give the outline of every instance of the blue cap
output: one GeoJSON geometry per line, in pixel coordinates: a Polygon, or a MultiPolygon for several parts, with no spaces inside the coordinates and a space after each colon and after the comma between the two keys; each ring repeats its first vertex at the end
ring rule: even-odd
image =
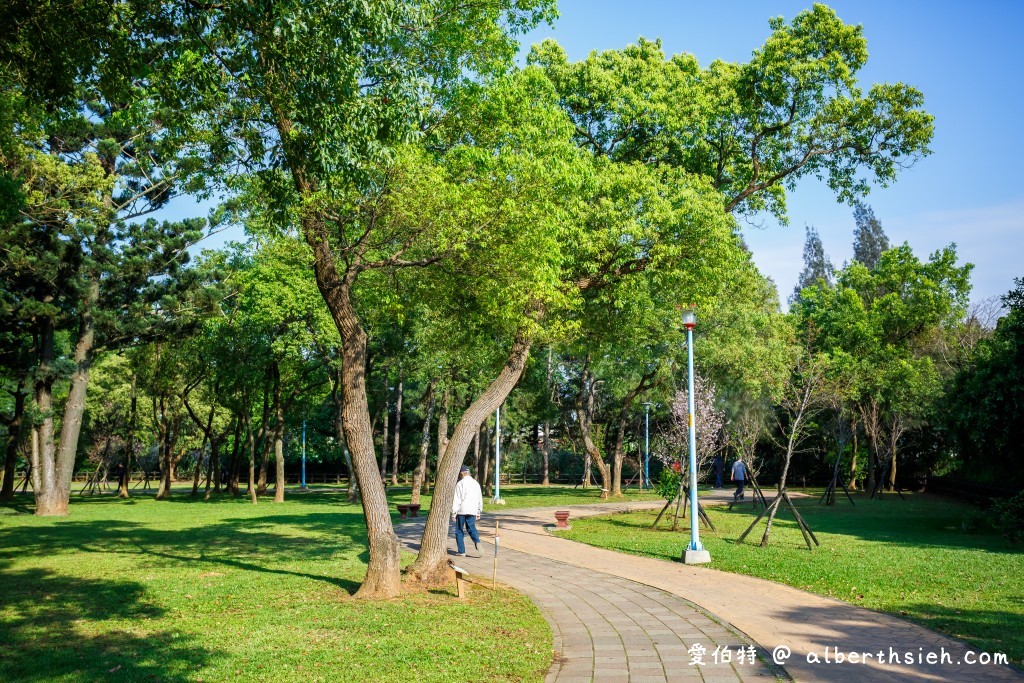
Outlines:
{"type": "Polygon", "coordinates": [[[470,467],[465,465],[461,467],[460,472],[461,473],[469,473],[470,471],[470,467]]]}

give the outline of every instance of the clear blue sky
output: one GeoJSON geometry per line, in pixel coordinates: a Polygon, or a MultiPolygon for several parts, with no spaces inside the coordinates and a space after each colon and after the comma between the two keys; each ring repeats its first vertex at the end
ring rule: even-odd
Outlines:
{"type": "MultiPolygon", "coordinates": [[[[1024,20],[1024,1],[981,2],[864,0],[828,2],[845,22],[864,25],[870,58],[860,75],[862,84],[903,81],[919,88],[925,95],[925,108],[936,117],[932,153],[887,188],[876,188],[867,199],[894,245],[907,241],[921,258],[954,241],[962,261],[975,264],[972,299],[976,301],[1008,292],[1015,277],[1024,277],[1024,190],[1016,167],[1024,155],[1024,134],[1021,129],[1024,86],[1024,42],[1020,33],[1024,20]]],[[[812,3],[783,0],[730,0],[719,2],[688,0],[559,0],[560,17],[552,27],[543,26],[526,36],[523,49],[550,36],[561,42],[572,59],[583,59],[590,51],[622,48],[640,36],[662,39],[666,53],[691,52],[704,66],[716,59],[745,62],[769,34],[768,19],[773,16],[792,17],[812,3]]],[[[811,178],[789,197],[790,224],[786,227],[767,217],[759,227],[744,225],[744,234],[760,270],[777,282],[783,302],[790,295],[801,267],[805,225],[815,225],[834,264],[838,267],[851,257],[854,224],[850,207],[836,203],[826,186],[811,178]]],[[[165,212],[166,217],[197,214],[197,207],[184,197],[165,212]]],[[[216,246],[222,240],[215,238],[201,246],[216,246]]]]}
{"type": "MultiPolygon", "coordinates": [[[[870,58],[860,75],[862,84],[903,81],[923,91],[926,110],[936,117],[932,153],[887,188],[876,188],[867,199],[894,244],[908,242],[921,258],[953,241],[963,261],[975,263],[973,300],[1008,292],[1015,277],[1024,277],[1024,191],[1017,166],[1024,157],[1024,134],[1022,130],[1024,95],[1024,2],[879,1],[827,2],[845,22],[864,26],[870,58]]],[[[617,49],[641,37],[662,39],[667,54],[690,52],[704,65],[716,59],[745,62],[769,34],[768,19],[773,16],[792,17],[812,2],[733,0],[714,2],[687,0],[559,0],[560,18],[553,27],[540,27],[525,39],[526,46],[550,36],[562,43],[571,59],[583,59],[591,50],[617,49]]],[[[775,279],[784,300],[792,290],[801,267],[805,224],[815,225],[834,264],[838,267],[852,256],[853,217],[848,206],[837,204],[825,185],[809,179],[789,198],[789,227],[767,219],[761,228],[746,226],[743,232],[761,271],[775,279]]]]}

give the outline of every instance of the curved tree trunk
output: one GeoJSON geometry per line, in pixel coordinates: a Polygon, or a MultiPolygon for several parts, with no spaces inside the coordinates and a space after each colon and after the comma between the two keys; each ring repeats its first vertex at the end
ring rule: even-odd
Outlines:
{"type": "MultiPolygon", "coordinates": [[[[94,279],[90,284],[80,319],[79,336],[74,352],[75,369],[72,374],[68,398],[65,405],[59,443],[56,448],[53,441],[52,398],[52,378],[46,379],[37,385],[37,407],[48,416],[38,431],[41,487],[36,489],[36,516],[61,516],[67,514],[78,441],[85,407],[85,399],[89,378],[95,332],[92,310],[98,299],[99,283],[94,279]]],[[[40,370],[53,362],[53,322],[48,320],[42,324],[40,370]]]]}
{"type": "Polygon", "coordinates": [[[516,338],[505,364],[498,376],[473,402],[464,412],[455,429],[437,464],[434,494],[421,541],[420,552],[408,572],[418,580],[428,584],[448,583],[450,572],[447,566],[447,542],[450,514],[458,473],[473,438],[480,426],[495,409],[500,406],[517,383],[525,367],[531,344],[530,340],[524,333],[516,338]]]}
{"type": "MultiPolygon", "coordinates": [[[[341,397],[341,416],[345,439],[351,454],[352,463],[360,491],[369,548],[369,559],[366,576],[356,594],[356,598],[389,598],[399,595],[401,586],[400,567],[400,546],[392,524],[384,485],[377,466],[366,389],[367,336],[351,300],[351,286],[358,272],[354,270],[346,271],[344,279],[339,277],[325,227],[314,214],[307,214],[303,219],[304,234],[314,253],[314,270],[318,288],[328,307],[342,340],[341,397]]],[[[308,191],[307,181],[293,170],[298,190],[308,191]]]]}

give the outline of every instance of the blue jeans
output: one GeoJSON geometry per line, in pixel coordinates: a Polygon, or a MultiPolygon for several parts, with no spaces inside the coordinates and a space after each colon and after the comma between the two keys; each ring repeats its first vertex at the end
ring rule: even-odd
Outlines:
{"type": "Polygon", "coordinates": [[[737,489],[734,494],[734,498],[738,499],[742,497],[744,493],[744,489],[745,479],[736,479],[737,489]]]}
{"type": "Polygon", "coordinates": [[[457,552],[461,554],[466,553],[464,539],[467,530],[473,542],[479,544],[480,538],[475,523],[476,515],[456,515],[456,526],[455,535],[457,547],[457,552]]]}

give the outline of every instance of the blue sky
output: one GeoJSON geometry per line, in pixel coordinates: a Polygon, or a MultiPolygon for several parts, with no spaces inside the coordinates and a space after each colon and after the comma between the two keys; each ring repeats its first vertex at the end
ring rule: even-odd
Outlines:
{"type": "MultiPolygon", "coordinates": [[[[907,241],[921,258],[954,241],[962,261],[974,264],[972,301],[1000,295],[1012,288],[1014,277],[1024,277],[1024,187],[1018,177],[1017,162],[1024,158],[1021,105],[1024,97],[1024,44],[1019,31],[1024,22],[1024,2],[878,1],[828,2],[845,22],[864,25],[870,57],[860,76],[862,84],[903,81],[923,91],[926,109],[936,117],[932,154],[904,173],[889,188],[876,188],[867,199],[894,245],[907,241]]],[[[704,66],[716,59],[745,62],[769,34],[768,19],[773,16],[793,17],[811,2],[732,0],[716,2],[690,0],[559,0],[560,17],[552,27],[542,26],[524,37],[524,48],[549,36],[561,42],[572,59],[582,59],[593,50],[619,49],[641,36],[662,39],[666,53],[691,52],[704,66]]],[[[840,266],[851,257],[854,225],[851,208],[837,203],[825,185],[813,179],[803,182],[789,198],[789,226],[766,217],[758,226],[744,224],[743,231],[760,271],[776,280],[783,303],[792,290],[801,267],[805,225],[815,225],[834,264],[840,266]]],[[[197,208],[184,197],[165,213],[165,217],[201,214],[210,204],[197,208]]],[[[234,233],[206,241],[202,246],[215,246],[234,233]]]]}
{"type": "MultiPolygon", "coordinates": [[[[876,188],[867,199],[894,244],[908,242],[921,258],[954,241],[962,261],[975,263],[973,301],[1005,293],[1013,286],[1013,277],[1024,277],[1024,190],[1015,167],[1024,154],[1021,107],[1024,96],[1024,45],[1021,35],[1024,2],[910,2],[861,0],[828,3],[846,23],[863,24],[870,58],[860,75],[862,85],[901,81],[918,87],[925,95],[925,109],[936,117],[932,153],[887,188],[876,188]]],[[[572,59],[583,59],[590,51],[620,48],[641,36],[662,39],[666,53],[690,52],[705,66],[713,60],[746,61],[769,34],[768,19],[775,15],[789,19],[812,4],[808,2],[733,0],[714,2],[683,0],[560,0],[560,18],[553,27],[540,27],[525,38],[527,45],[551,36],[561,43],[572,59]]],[[[744,226],[744,234],[759,268],[777,282],[783,300],[791,293],[801,268],[805,225],[815,225],[835,266],[851,258],[854,223],[849,207],[836,203],[826,186],[813,179],[802,183],[789,199],[789,226],[767,218],[761,227],[744,226]]]]}

